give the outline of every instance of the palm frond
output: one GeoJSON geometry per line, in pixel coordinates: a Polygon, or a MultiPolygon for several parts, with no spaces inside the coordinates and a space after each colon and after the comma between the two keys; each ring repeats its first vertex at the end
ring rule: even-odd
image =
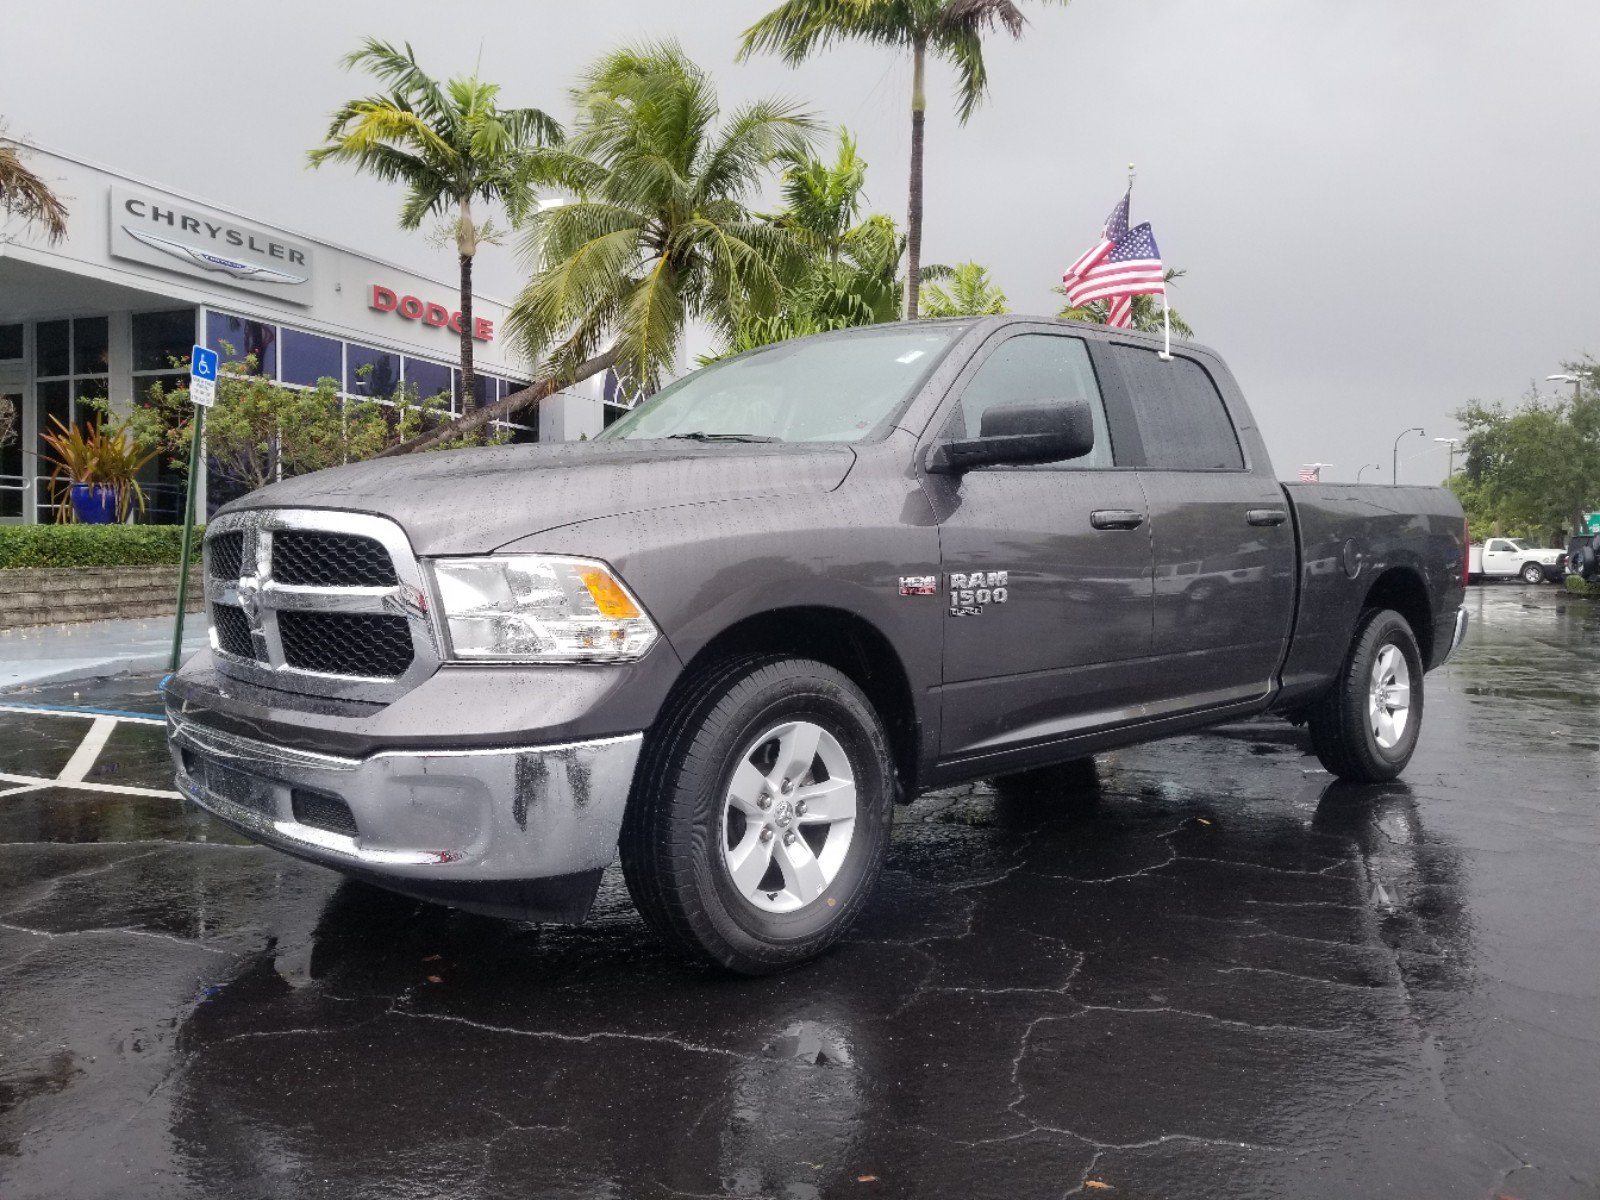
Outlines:
{"type": "Polygon", "coordinates": [[[0,211],[19,217],[26,224],[39,224],[43,229],[48,242],[53,246],[67,236],[68,209],[44,180],[25,165],[17,149],[10,146],[0,146],[0,211]]]}

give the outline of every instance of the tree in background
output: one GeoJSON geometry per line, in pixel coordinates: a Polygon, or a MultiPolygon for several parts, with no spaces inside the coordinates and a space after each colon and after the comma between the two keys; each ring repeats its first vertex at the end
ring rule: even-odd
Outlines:
{"type": "MultiPolygon", "coordinates": [[[[51,245],[56,244],[67,236],[68,209],[43,179],[28,168],[23,161],[21,152],[16,145],[0,145],[0,212],[20,218],[25,225],[39,224],[51,245]]],[[[5,131],[0,124],[0,134],[5,131]]]]}
{"type": "MultiPolygon", "coordinates": [[[[338,380],[323,378],[315,388],[289,387],[256,373],[255,359],[249,357],[221,366],[215,405],[207,412],[204,443],[212,479],[242,493],[287,477],[374,457],[386,448],[437,427],[449,414],[450,397],[444,393],[423,399],[403,385],[388,403],[340,398],[338,380]]],[[[174,469],[186,473],[195,414],[187,386],[165,387],[158,382],[136,400],[125,425],[135,444],[157,447],[174,469]]],[[[103,398],[90,404],[109,415],[111,407],[103,398]]],[[[172,365],[187,368],[186,360],[172,365]]]]}
{"type": "Polygon", "coordinates": [[[577,116],[566,144],[545,154],[552,180],[576,198],[529,215],[522,249],[536,271],[514,302],[506,328],[531,362],[541,363],[541,382],[387,453],[428,449],[544,399],[554,391],[614,366],[630,384],[652,388],[677,359],[686,323],[697,319],[730,344],[747,321],[776,313],[785,291],[802,279],[810,256],[794,232],[759,217],[747,207],[777,163],[808,154],[817,123],[792,104],[769,99],[748,103],[722,119],[714,82],[672,42],[623,49],[606,55],[584,72],[572,96],[577,116]]]}
{"type": "Polygon", "coordinates": [[[1027,21],[1013,0],[785,0],[744,32],[740,60],[758,51],[774,51],[793,66],[837,41],[856,40],[909,51],[912,60],[911,145],[907,217],[905,317],[912,320],[918,316],[921,264],[926,59],[931,55],[949,62],[957,71],[956,101],[959,121],[964,124],[983,100],[989,83],[983,53],[983,35],[1002,29],[1018,39],[1027,21]]]}
{"type": "MultiPolygon", "coordinates": [[[[1158,333],[1163,331],[1165,319],[1162,304],[1155,295],[1138,295],[1131,298],[1131,327],[1142,332],[1158,333]]],[[[1078,320],[1105,325],[1108,319],[1109,302],[1102,300],[1079,306],[1067,304],[1057,314],[1061,319],[1078,320]]],[[[1189,339],[1194,336],[1194,330],[1175,308],[1170,314],[1171,331],[1180,338],[1189,339]]],[[[1169,284],[1183,277],[1187,272],[1169,268],[1165,273],[1165,280],[1169,284]]],[[[1065,296],[1065,285],[1057,285],[1051,290],[1065,296]]]]}
{"type": "Polygon", "coordinates": [[[1454,415],[1465,433],[1463,467],[1449,482],[1480,534],[1492,531],[1508,536],[1531,536],[1562,546],[1567,532],[1581,528],[1582,513],[1600,508],[1600,363],[1587,359],[1564,365],[1566,371],[1582,380],[1574,396],[1551,400],[1531,391],[1515,409],[1498,402],[1472,401],[1454,415]]]}
{"type": "Polygon", "coordinates": [[[776,311],[750,314],[719,353],[700,357],[701,364],[756,347],[809,334],[896,320],[903,288],[897,272],[906,241],[890,217],[878,212],[862,218],[866,166],[847,130],[841,129],[835,159],[830,163],[807,154],[787,155],[780,182],[785,209],[764,218],[796,239],[808,260],[802,276],[783,293],[776,311]]]}
{"type": "Polygon", "coordinates": [[[415,230],[429,217],[443,219],[458,253],[460,278],[459,329],[462,410],[469,414],[475,407],[472,277],[474,258],[481,244],[495,241],[502,233],[473,208],[475,203],[500,204],[513,224],[520,222],[533,206],[539,149],[560,140],[560,125],[538,108],[498,108],[499,87],[470,76],[440,84],[421,69],[408,42],[403,51],[371,37],[343,60],[347,68],[362,67],[390,86],[385,94],[352,100],[334,114],[323,146],[309,152],[313,168],[331,160],[348,162],[384,181],[402,183],[408,191],[399,216],[402,229],[415,230]]]}
{"type": "Polygon", "coordinates": [[[976,262],[963,262],[950,267],[929,268],[924,277],[931,281],[922,283],[921,296],[922,316],[927,318],[998,315],[1008,312],[1005,293],[992,281],[986,268],[976,262]]]}

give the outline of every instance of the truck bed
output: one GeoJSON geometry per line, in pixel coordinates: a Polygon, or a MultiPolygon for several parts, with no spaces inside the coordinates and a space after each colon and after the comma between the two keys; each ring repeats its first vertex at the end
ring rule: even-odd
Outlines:
{"type": "Polygon", "coordinates": [[[1299,557],[1299,585],[1291,642],[1281,674],[1282,686],[1277,707],[1289,707],[1327,684],[1338,669],[1349,646],[1350,632],[1374,582],[1396,567],[1413,569],[1425,581],[1431,610],[1427,627],[1415,629],[1424,657],[1431,668],[1449,651],[1449,635],[1439,627],[1452,621],[1462,598],[1466,531],[1457,499],[1444,488],[1285,482],[1283,489],[1293,514],[1299,557]]]}

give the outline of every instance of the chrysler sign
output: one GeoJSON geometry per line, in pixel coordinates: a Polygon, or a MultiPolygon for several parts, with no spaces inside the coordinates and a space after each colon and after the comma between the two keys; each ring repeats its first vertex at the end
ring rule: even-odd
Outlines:
{"type": "Polygon", "coordinates": [[[112,186],[110,197],[110,253],[115,257],[227,284],[301,305],[311,305],[312,250],[310,246],[259,226],[249,225],[153,194],[112,186]]]}

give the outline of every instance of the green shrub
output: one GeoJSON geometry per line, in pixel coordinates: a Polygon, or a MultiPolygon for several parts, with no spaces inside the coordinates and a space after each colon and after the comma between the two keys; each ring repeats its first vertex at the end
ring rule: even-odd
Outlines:
{"type": "MultiPolygon", "coordinates": [[[[177,565],[180,560],[183,529],[182,525],[66,525],[0,526],[0,568],[37,568],[177,565]]],[[[197,559],[203,528],[196,527],[194,554],[197,559]]]]}
{"type": "Polygon", "coordinates": [[[1579,576],[1570,574],[1565,577],[1565,587],[1568,592],[1579,595],[1600,597],[1600,584],[1587,582],[1579,576]]]}

